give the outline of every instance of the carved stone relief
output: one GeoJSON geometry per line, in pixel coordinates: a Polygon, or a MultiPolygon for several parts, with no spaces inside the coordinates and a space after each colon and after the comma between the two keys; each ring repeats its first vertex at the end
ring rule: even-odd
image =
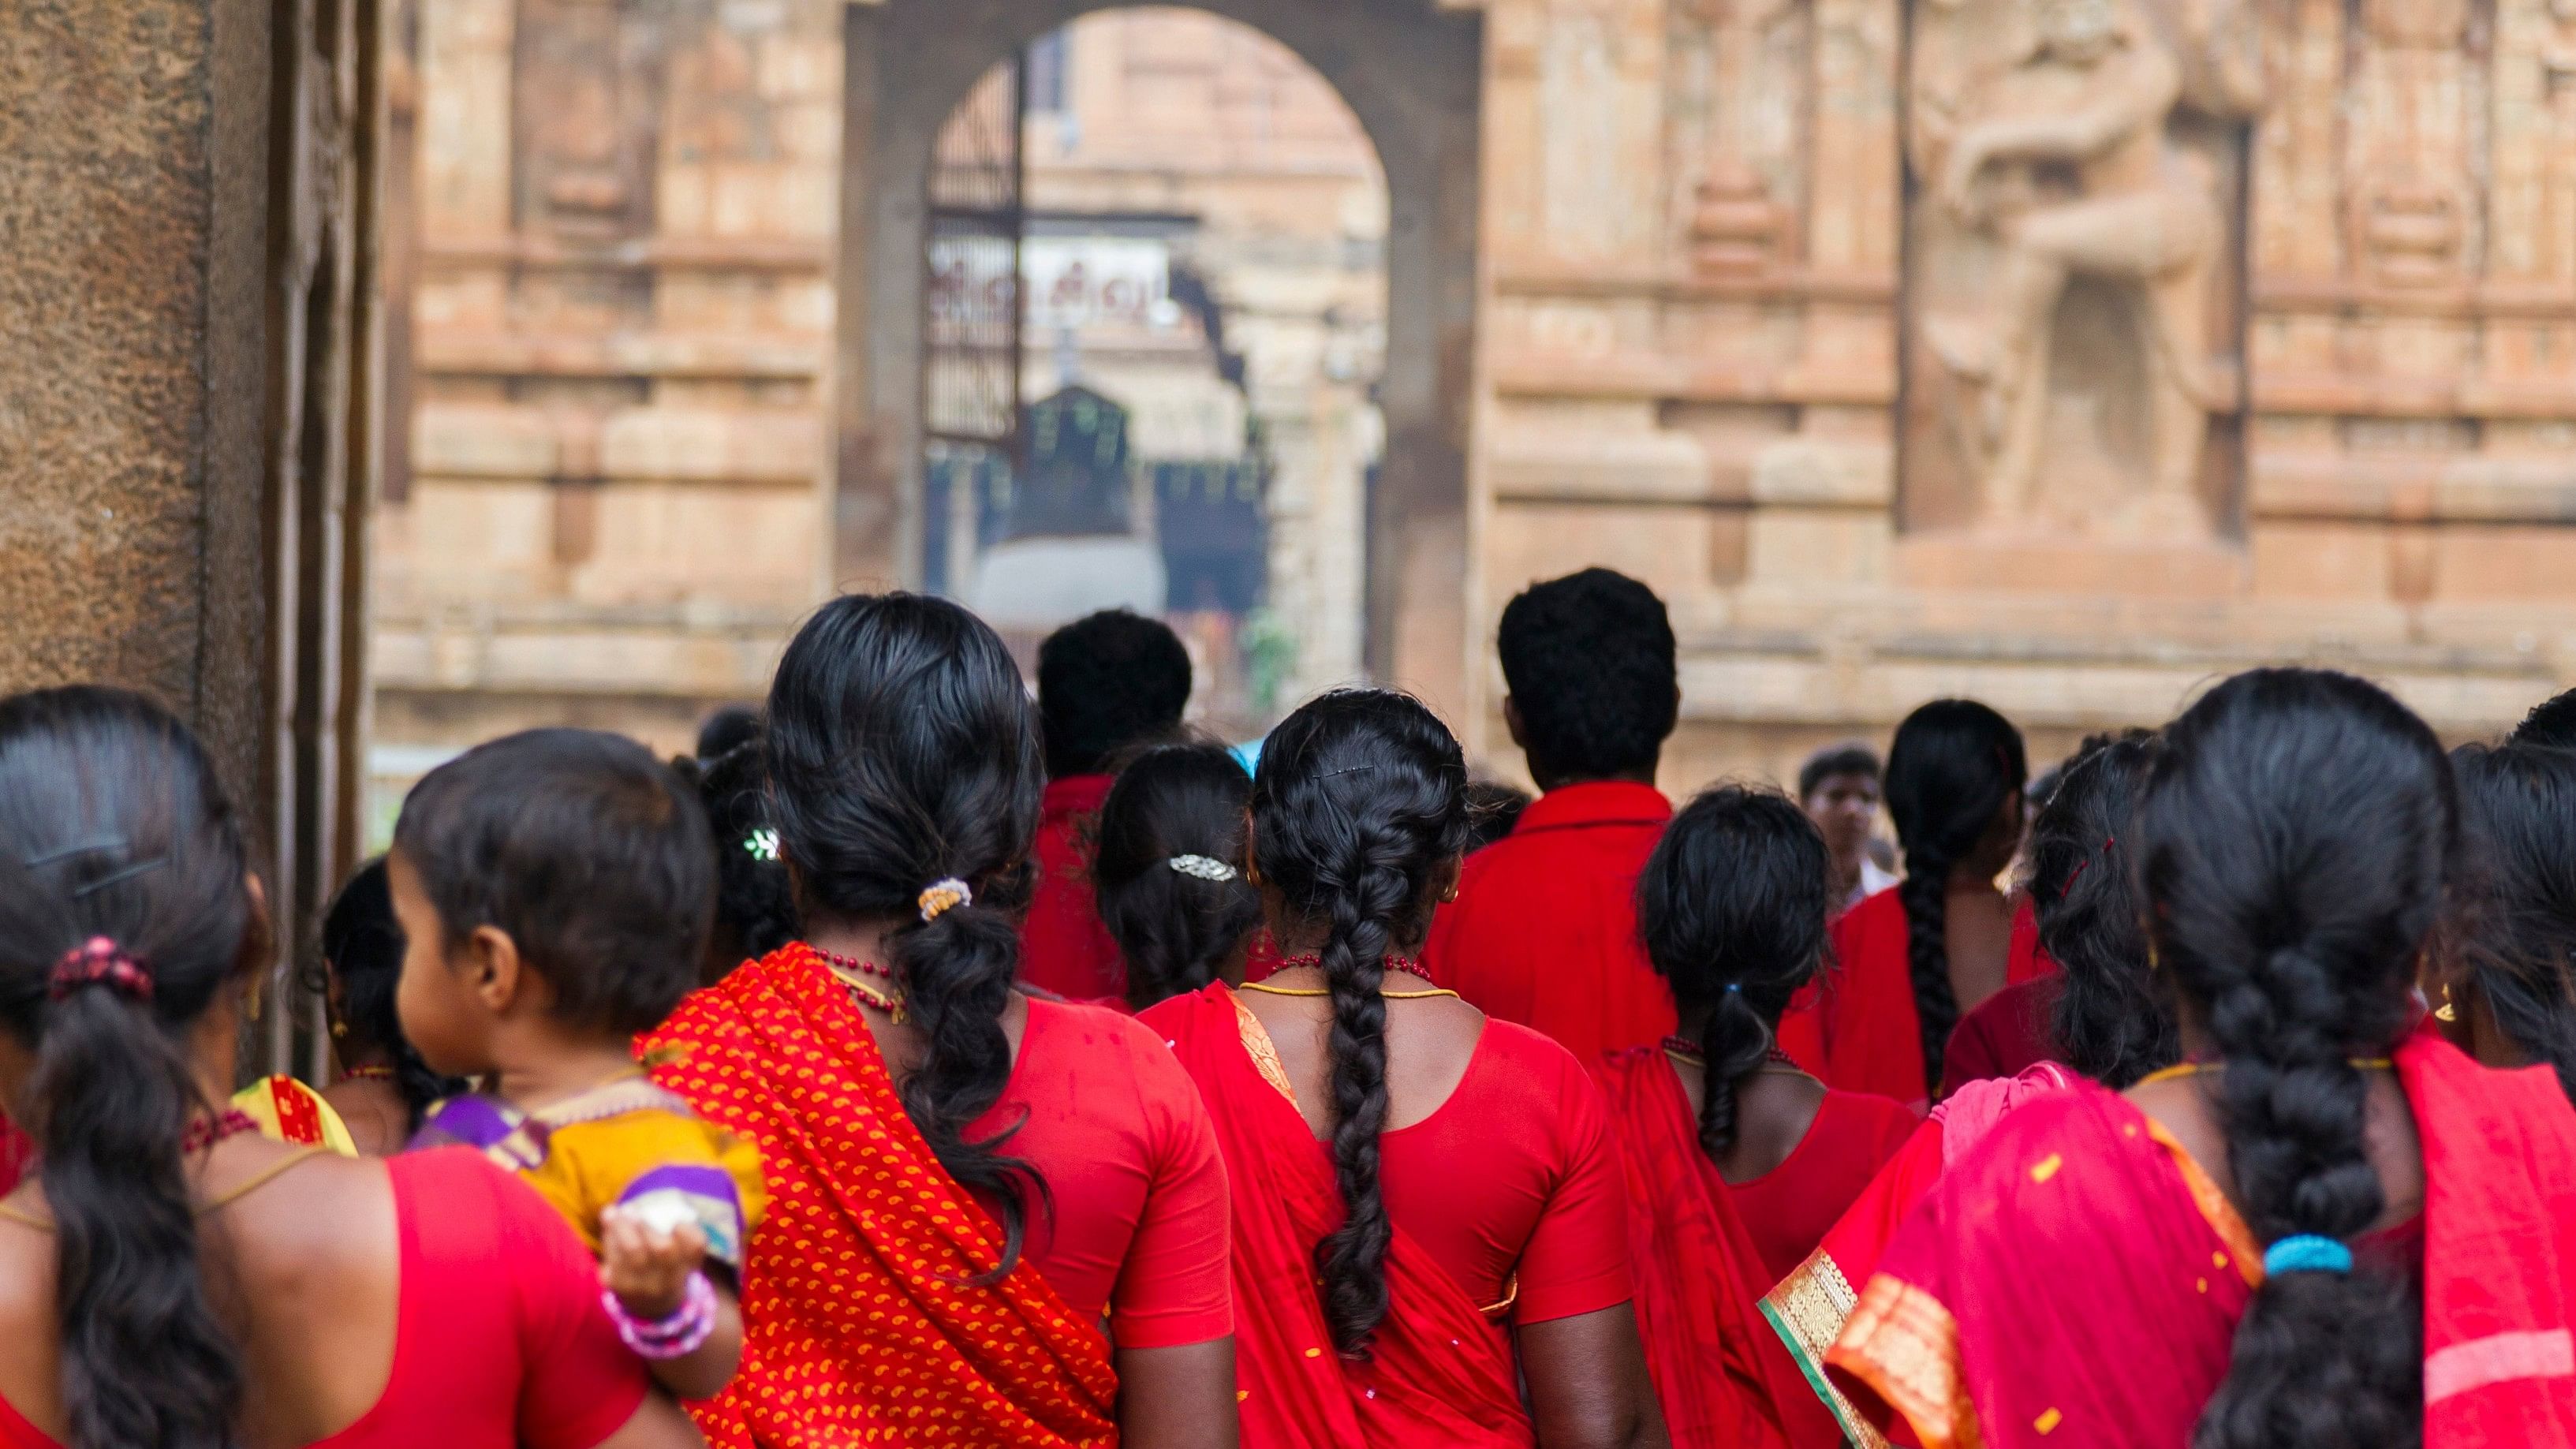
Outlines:
{"type": "Polygon", "coordinates": [[[1906,138],[1908,169],[1906,402],[1902,461],[1909,524],[2008,534],[2090,534],[2125,542],[2205,540],[2234,481],[2242,396],[2240,285],[2245,261],[2241,187],[2246,124],[2263,99],[2258,28],[2244,0],[1917,0],[1906,138]]]}

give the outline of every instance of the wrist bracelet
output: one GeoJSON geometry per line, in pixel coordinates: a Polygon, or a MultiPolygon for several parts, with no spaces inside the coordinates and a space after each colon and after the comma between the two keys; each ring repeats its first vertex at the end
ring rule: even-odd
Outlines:
{"type": "Polygon", "coordinates": [[[638,1319],[612,1291],[603,1290],[603,1305],[623,1341],[631,1350],[648,1359],[663,1360],[685,1357],[703,1346],[715,1331],[720,1307],[712,1283],[702,1271],[690,1274],[681,1306],[667,1317],[656,1320],[638,1319]]]}

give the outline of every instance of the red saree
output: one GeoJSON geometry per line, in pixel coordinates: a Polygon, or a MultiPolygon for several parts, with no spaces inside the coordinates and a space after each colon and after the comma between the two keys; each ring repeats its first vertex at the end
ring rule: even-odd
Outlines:
{"type": "Polygon", "coordinates": [[[1241,1441],[1247,1449],[1346,1449],[1362,1445],[1433,1449],[1525,1449],[1535,1442],[1507,1347],[1447,1272],[1397,1226],[1385,1263],[1390,1301],[1367,1362],[1344,1360],[1333,1351],[1314,1284],[1313,1250],[1344,1215],[1331,1163],[1299,1112],[1266,1033],[1221,982],[1155,1006],[1146,1020],[1165,1035],[1206,1101],[1223,1149],[1233,1210],[1233,1280],[1241,1441]]]}
{"type": "MultiPolygon", "coordinates": [[[[2163,1130],[2120,1096],[2088,1086],[2016,1113],[1944,1181],[1886,1254],[1828,1360],[1910,1420],[1926,1445],[2042,1449],[2069,1442],[2112,1449],[2183,1444],[2228,1367],[2236,1326],[2261,1275],[2260,1246],[2199,1166],[2163,1130]]],[[[2422,1140],[2427,1199],[2419,1230],[2377,1234],[2362,1247],[2420,1257],[2424,1296],[2426,1449],[2576,1441],[2576,1116],[2549,1071],[2489,1072],[2426,1032],[2401,1046],[2396,1063],[2422,1140]]]]}
{"type": "Polygon", "coordinates": [[[1819,1399],[1853,1443],[1871,1449],[1893,1442],[1914,1442],[1900,1425],[1893,1435],[1861,1412],[1835,1387],[1825,1368],[1826,1357],[1858,1301],[1853,1284],[1869,1282],[1892,1239],[1939,1182],[1946,1164],[1959,1161],[2007,1115],[2022,1106],[2072,1089],[2081,1079],[2062,1067],[2046,1063],[2015,1078],[1972,1083],[1937,1107],[1830,1230],[1815,1253],[1764,1296],[1759,1307],[1819,1399]]]}
{"type": "Polygon", "coordinates": [[[1608,1054],[1594,1068],[1619,1124],[1628,1184],[1629,1225],[1635,1272],[1634,1312],[1675,1449],[1834,1449],[1844,1438],[1834,1419],[1754,1309],[1766,1279],[1757,1250],[1732,1206],[1729,1188],[1701,1147],[1687,1095],[1659,1047],[1608,1054]]]}
{"type": "Polygon", "coordinates": [[[809,946],[794,942],[693,994],[638,1048],[678,1058],[655,1072],[702,1115],[759,1146],[772,1206],[752,1244],[741,1297],[747,1337],[742,1367],[722,1397],[690,1408],[702,1431],[720,1449],[828,1443],[1047,1448],[1116,1445],[1116,1378],[1098,1326],[1077,1319],[1029,1261],[989,1288],[966,1283],[999,1264],[999,1227],[940,1166],[902,1108],[867,1023],[809,946]]]}

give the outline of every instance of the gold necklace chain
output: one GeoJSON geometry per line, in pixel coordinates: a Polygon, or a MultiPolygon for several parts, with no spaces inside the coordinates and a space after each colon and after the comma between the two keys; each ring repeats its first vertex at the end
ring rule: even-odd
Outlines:
{"type": "MultiPolygon", "coordinates": [[[[2133,1085],[2142,1086],[2201,1075],[2223,1072],[2227,1063],[2221,1061],[2209,1063],[2183,1063],[2151,1073],[2141,1078],[2133,1085]]],[[[2394,1069],[2393,1060],[2388,1058],[2347,1058],[2347,1065],[2362,1071],[2389,1071],[2394,1069]]]]}

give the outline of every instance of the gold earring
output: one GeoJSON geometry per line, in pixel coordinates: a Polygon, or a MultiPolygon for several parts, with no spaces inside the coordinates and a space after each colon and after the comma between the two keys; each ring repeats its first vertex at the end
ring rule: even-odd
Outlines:
{"type": "Polygon", "coordinates": [[[245,988],[245,1016],[250,1022],[257,1023],[261,1018],[263,1003],[263,982],[255,977],[245,988]]]}
{"type": "Polygon", "coordinates": [[[336,1039],[345,1038],[348,1034],[348,1027],[344,1021],[334,1020],[330,1026],[330,1034],[336,1039]]]}

